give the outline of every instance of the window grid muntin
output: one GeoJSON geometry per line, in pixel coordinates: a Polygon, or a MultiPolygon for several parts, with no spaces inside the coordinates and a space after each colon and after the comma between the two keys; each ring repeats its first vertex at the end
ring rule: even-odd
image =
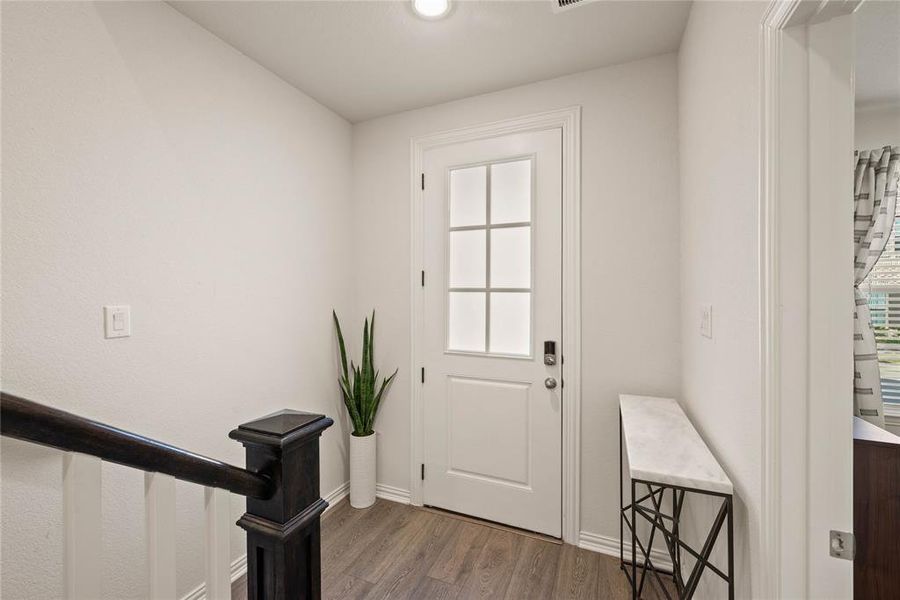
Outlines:
{"type": "MultiPolygon", "coordinates": [[[[485,231],[486,238],[485,263],[486,287],[451,287],[449,283],[449,269],[446,270],[446,283],[445,304],[447,308],[447,316],[445,338],[445,352],[452,354],[468,354],[528,359],[533,358],[534,282],[534,201],[535,159],[534,154],[484,162],[461,165],[449,168],[447,181],[449,187],[451,180],[450,175],[453,171],[482,166],[486,167],[485,188],[485,225],[448,226],[447,231],[445,248],[450,249],[449,234],[456,231],[485,231]],[[526,354],[514,354],[490,352],[490,333],[491,329],[490,314],[491,305],[490,301],[492,293],[529,293],[529,346],[526,354]],[[530,287],[491,287],[491,229],[528,227],[530,231],[529,253],[530,287]],[[529,164],[529,212],[530,220],[495,224],[491,224],[491,200],[492,192],[491,179],[492,169],[494,165],[528,160],[529,164]],[[459,350],[450,348],[449,296],[455,292],[485,293],[485,335],[483,351],[459,350]]],[[[446,213],[449,222],[451,193],[448,186],[446,213]]]]}

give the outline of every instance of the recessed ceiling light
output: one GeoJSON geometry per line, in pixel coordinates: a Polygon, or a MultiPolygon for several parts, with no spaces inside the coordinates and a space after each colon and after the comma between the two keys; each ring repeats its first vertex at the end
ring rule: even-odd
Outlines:
{"type": "Polygon", "coordinates": [[[434,20],[442,18],[448,14],[450,9],[450,0],[412,0],[412,5],[414,10],[417,15],[425,19],[434,20]]]}

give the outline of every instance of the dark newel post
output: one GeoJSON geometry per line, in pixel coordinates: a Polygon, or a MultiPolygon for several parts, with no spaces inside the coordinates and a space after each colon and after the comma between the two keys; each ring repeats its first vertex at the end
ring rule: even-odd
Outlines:
{"type": "Polygon", "coordinates": [[[320,496],[319,469],[319,438],[322,432],[333,424],[333,420],[323,415],[286,410],[242,425],[228,434],[246,447],[246,469],[269,475],[275,484],[275,495],[265,500],[247,497],[247,511],[236,524],[247,531],[248,600],[318,600],[321,596],[320,536],[320,516],[328,505],[320,496]]]}

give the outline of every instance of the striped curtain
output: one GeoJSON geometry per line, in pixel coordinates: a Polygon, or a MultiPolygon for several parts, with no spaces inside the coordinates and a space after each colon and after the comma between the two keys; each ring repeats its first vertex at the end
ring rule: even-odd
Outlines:
{"type": "Polygon", "coordinates": [[[880,427],[884,427],[883,406],[876,340],[871,321],[867,296],[858,287],[865,279],[883,252],[894,223],[900,173],[900,146],[887,146],[878,150],[855,152],[856,163],[854,185],[855,217],[854,235],[855,251],[854,374],[854,411],[856,415],[880,427]]]}

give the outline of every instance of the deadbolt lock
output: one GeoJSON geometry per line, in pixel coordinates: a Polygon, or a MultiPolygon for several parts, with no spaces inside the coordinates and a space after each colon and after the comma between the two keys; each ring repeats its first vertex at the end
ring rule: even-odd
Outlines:
{"type": "Polygon", "coordinates": [[[548,366],[553,366],[557,364],[556,347],[556,342],[548,340],[544,342],[544,364],[548,366]]]}

